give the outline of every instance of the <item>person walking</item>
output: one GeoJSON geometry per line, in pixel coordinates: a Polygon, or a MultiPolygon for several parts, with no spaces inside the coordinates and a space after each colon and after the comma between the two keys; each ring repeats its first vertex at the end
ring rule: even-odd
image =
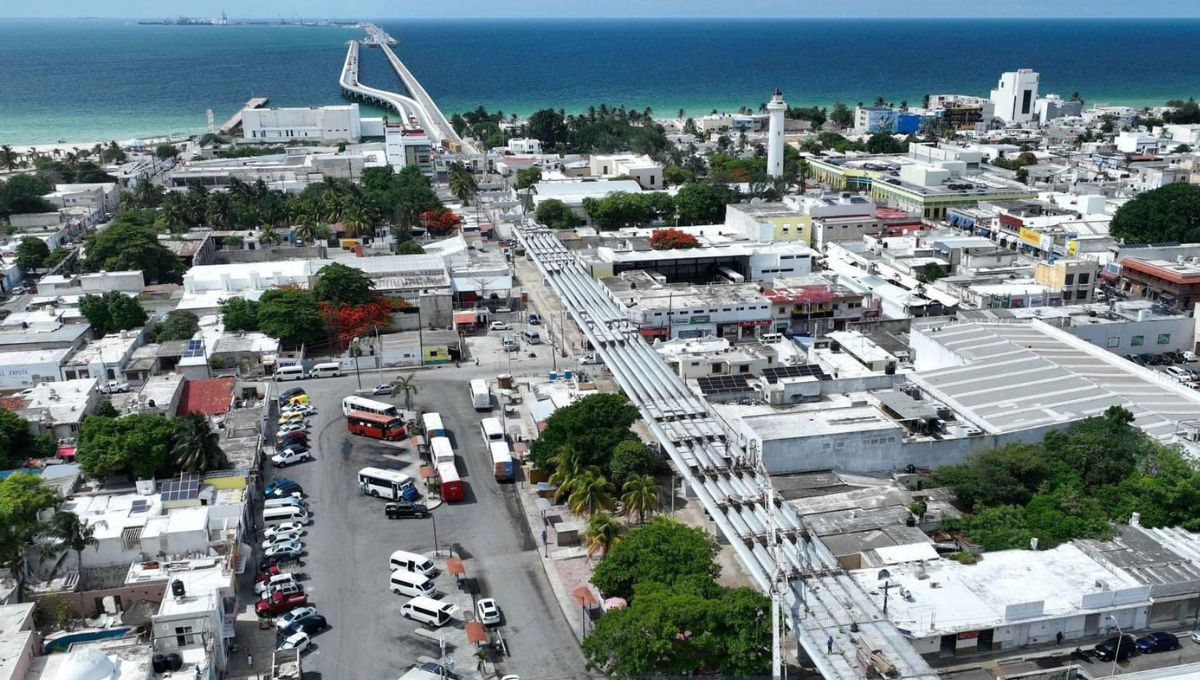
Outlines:
{"type": "Polygon", "coordinates": [[[833,643],[833,639],[832,634],[828,634],[826,644],[827,642],[827,654],[832,654],[833,643]]]}

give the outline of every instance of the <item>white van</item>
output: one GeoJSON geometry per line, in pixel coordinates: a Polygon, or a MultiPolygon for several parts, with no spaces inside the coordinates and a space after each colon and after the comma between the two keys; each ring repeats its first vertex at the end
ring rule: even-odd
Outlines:
{"type": "Polygon", "coordinates": [[[522,334],[527,343],[533,345],[540,344],[541,342],[540,334],[537,330],[527,329],[522,334]]]}
{"type": "Polygon", "coordinates": [[[432,580],[424,575],[404,570],[400,568],[391,574],[390,587],[393,593],[414,597],[422,596],[431,598],[440,594],[432,580]]]}
{"type": "Polygon", "coordinates": [[[436,571],[436,567],[433,561],[421,555],[403,550],[397,550],[390,556],[389,565],[391,570],[403,570],[427,576],[432,576],[436,571]]]}
{"type": "Polygon", "coordinates": [[[783,340],[783,336],[778,333],[771,332],[762,334],[759,338],[761,342],[769,344],[781,342],[783,340]]]}
{"type": "Polygon", "coordinates": [[[436,628],[448,623],[458,607],[452,604],[440,602],[429,597],[419,596],[412,599],[401,607],[401,614],[405,617],[436,628]]]}
{"type": "Polygon", "coordinates": [[[290,507],[300,508],[306,511],[309,509],[307,502],[300,498],[291,497],[285,498],[275,498],[269,499],[264,502],[264,509],[268,509],[290,507]]]}
{"type": "Polygon", "coordinates": [[[282,366],[276,369],[274,376],[274,381],[280,381],[299,380],[305,378],[305,372],[303,366],[299,364],[291,364],[293,365],[282,366]]]}
{"type": "Polygon", "coordinates": [[[286,523],[293,522],[305,525],[311,524],[311,519],[308,513],[305,509],[294,506],[287,506],[283,507],[268,508],[263,511],[263,522],[264,526],[276,526],[286,523]]]}
{"type": "Polygon", "coordinates": [[[313,378],[326,377],[337,377],[341,375],[341,367],[339,363],[335,362],[316,364],[310,371],[309,376],[313,378]]]}
{"type": "Polygon", "coordinates": [[[1192,380],[1192,374],[1187,370],[1177,366],[1168,366],[1164,372],[1175,379],[1181,382],[1187,382],[1192,380]]]}

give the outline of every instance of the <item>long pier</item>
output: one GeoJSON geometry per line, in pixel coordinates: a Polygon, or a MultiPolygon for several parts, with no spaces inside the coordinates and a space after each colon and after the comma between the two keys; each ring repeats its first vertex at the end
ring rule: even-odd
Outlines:
{"type": "Polygon", "coordinates": [[[367,37],[361,41],[350,41],[339,84],[345,96],[394,110],[406,120],[415,119],[435,143],[459,152],[470,154],[479,153],[471,145],[463,141],[423,87],[391,49],[396,40],[374,24],[368,23],[361,26],[367,33],[367,37]],[[380,47],[394,70],[407,90],[407,95],[396,93],[362,84],[359,80],[359,49],[361,44],[380,47]]]}
{"type": "Polygon", "coordinates": [[[233,131],[242,124],[243,111],[246,109],[256,109],[265,106],[269,100],[267,97],[252,97],[219,128],[217,133],[226,134],[233,131]]]}

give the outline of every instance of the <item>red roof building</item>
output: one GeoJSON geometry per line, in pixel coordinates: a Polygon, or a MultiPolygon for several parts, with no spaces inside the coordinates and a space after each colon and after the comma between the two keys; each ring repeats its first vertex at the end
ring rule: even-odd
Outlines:
{"type": "Polygon", "coordinates": [[[177,414],[182,415],[197,412],[210,416],[225,414],[231,409],[236,379],[231,376],[217,379],[189,380],[185,383],[177,414]]]}

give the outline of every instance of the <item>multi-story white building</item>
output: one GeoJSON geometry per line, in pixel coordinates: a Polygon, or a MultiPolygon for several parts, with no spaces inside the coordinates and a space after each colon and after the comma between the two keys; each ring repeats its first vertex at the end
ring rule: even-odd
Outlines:
{"type": "Polygon", "coordinates": [[[140,270],[102,272],[66,275],[44,276],[38,283],[38,295],[45,297],[99,294],[111,291],[119,291],[134,295],[140,294],[145,286],[143,274],[140,270]]]}
{"type": "Polygon", "coordinates": [[[428,135],[424,130],[400,124],[388,123],[385,127],[385,147],[388,165],[397,171],[406,166],[415,166],[428,176],[432,176],[434,172],[432,157],[432,144],[428,135]]]}
{"type": "Polygon", "coordinates": [[[1020,69],[1013,72],[1006,72],[1001,75],[997,88],[992,90],[990,98],[995,106],[995,116],[1007,123],[1021,123],[1033,121],[1038,93],[1039,74],[1031,69],[1020,69]]]}
{"type": "Polygon", "coordinates": [[[258,143],[304,141],[337,142],[356,141],[362,136],[359,108],[357,102],[346,105],[296,108],[274,108],[244,109],[242,113],[243,141],[258,143]]]}
{"type": "Polygon", "coordinates": [[[663,167],[647,155],[621,154],[619,155],[594,155],[589,158],[590,172],[591,176],[607,178],[626,177],[635,181],[644,189],[651,190],[663,189],[663,182],[662,177],[663,167]]]}
{"type": "Polygon", "coordinates": [[[120,188],[117,183],[109,182],[103,183],[57,184],[54,191],[44,196],[46,200],[61,208],[84,207],[99,213],[112,213],[117,211],[120,188]]]}

